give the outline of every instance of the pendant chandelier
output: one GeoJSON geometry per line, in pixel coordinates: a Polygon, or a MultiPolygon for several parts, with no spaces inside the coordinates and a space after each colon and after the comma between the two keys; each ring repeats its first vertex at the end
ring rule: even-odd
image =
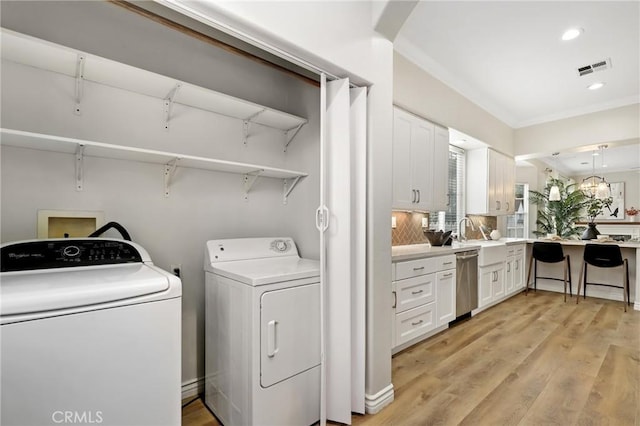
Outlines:
{"type": "Polygon", "coordinates": [[[609,145],[599,145],[598,148],[599,151],[594,153],[592,157],[592,175],[583,179],[580,188],[585,195],[591,198],[601,199],[605,199],[611,196],[610,185],[606,181],[604,177],[598,176],[595,175],[595,157],[599,155],[602,156],[602,163],[604,168],[604,151],[609,145]]]}

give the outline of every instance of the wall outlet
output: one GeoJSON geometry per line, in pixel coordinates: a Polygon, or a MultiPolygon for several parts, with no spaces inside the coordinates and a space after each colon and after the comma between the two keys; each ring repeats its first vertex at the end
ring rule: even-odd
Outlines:
{"type": "Polygon", "coordinates": [[[424,217],[422,219],[422,226],[423,228],[427,228],[429,227],[429,223],[428,218],[424,217]]]}
{"type": "Polygon", "coordinates": [[[175,276],[180,277],[181,277],[181,264],[172,264],[171,267],[171,271],[169,271],[175,275],[175,276]]]}
{"type": "Polygon", "coordinates": [[[391,225],[392,229],[395,229],[397,226],[396,221],[396,217],[394,216],[392,216],[391,221],[391,225]]]}

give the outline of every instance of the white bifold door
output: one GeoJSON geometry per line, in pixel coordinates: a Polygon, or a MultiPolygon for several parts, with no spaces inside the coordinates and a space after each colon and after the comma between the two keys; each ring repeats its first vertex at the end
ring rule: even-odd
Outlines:
{"type": "Polygon", "coordinates": [[[322,288],[321,294],[323,365],[323,378],[321,423],[327,420],[351,424],[351,412],[364,413],[365,321],[366,147],[366,88],[350,88],[349,79],[341,79],[327,82],[322,75],[321,114],[321,203],[317,213],[317,226],[320,231],[321,247],[322,288]]]}

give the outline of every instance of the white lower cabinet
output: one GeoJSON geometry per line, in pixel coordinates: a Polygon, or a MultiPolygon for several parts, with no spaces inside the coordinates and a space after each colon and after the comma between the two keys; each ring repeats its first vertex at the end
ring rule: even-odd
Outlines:
{"type": "Polygon", "coordinates": [[[393,268],[394,281],[392,283],[393,300],[392,327],[392,346],[395,351],[402,349],[427,337],[438,328],[446,326],[455,318],[455,288],[456,282],[455,255],[440,256],[394,263],[393,268]]]}
{"type": "Polygon", "coordinates": [[[432,302],[398,314],[397,313],[395,322],[396,336],[396,346],[401,345],[432,330],[436,327],[436,302],[432,302]]]}
{"type": "Polygon", "coordinates": [[[436,299],[437,321],[438,326],[445,325],[454,320],[456,316],[456,271],[456,269],[439,272],[436,275],[436,299]]]}
{"type": "Polygon", "coordinates": [[[519,245],[515,246],[514,263],[514,292],[524,289],[525,285],[525,261],[526,263],[525,255],[526,252],[524,243],[519,245]]]}
{"type": "Polygon", "coordinates": [[[514,244],[507,246],[506,256],[505,260],[488,265],[479,266],[478,271],[479,282],[478,285],[478,309],[487,307],[497,302],[522,290],[525,285],[525,244],[514,244]]]}
{"type": "Polygon", "coordinates": [[[508,256],[505,265],[505,289],[507,294],[512,293],[514,289],[515,281],[514,282],[515,277],[514,272],[515,264],[515,260],[513,256],[508,256]]]}
{"type": "Polygon", "coordinates": [[[505,263],[505,272],[506,294],[509,295],[523,288],[524,288],[524,278],[525,246],[523,243],[518,245],[513,245],[508,247],[507,254],[507,259],[505,263]]]}
{"type": "Polygon", "coordinates": [[[478,307],[481,308],[487,306],[505,296],[505,279],[504,275],[505,267],[505,262],[486,266],[479,267],[479,283],[478,296],[479,300],[478,307]]]}

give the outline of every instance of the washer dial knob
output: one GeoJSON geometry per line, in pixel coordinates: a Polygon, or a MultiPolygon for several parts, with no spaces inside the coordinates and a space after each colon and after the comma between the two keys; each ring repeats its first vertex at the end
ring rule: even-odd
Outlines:
{"type": "Polygon", "coordinates": [[[72,246],[74,245],[70,246],[67,246],[63,248],[63,255],[67,257],[75,257],[79,255],[80,253],[80,248],[77,246],[72,246]]]}

